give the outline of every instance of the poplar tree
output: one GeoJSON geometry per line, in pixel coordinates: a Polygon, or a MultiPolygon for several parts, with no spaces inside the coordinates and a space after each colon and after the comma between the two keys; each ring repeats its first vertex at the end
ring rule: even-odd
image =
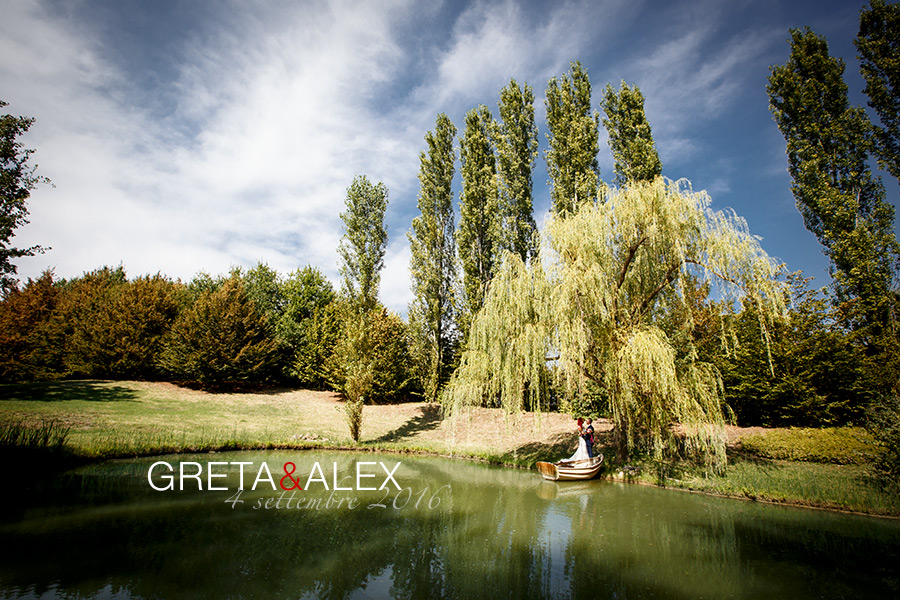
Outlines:
{"type": "MultiPolygon", "coordinates": [[[[465,294],[465,316],[461,320],[465,321],[480,308],[489,283],[498,265],[501,236],[496,161],[490,137],[493,119],[489,109],[483,105],[466,113],[466,126],[464,134],[460,139],[460,151],[462,186],[460,197],[460,221],[456,236],[460,261],[463,272],[463,286],[465,294]]],[[[463,335],[466,328],[462,323],[463,335]]]]}
{"type": "Polygon", "coordinates": [[[426,133],[427,152],[420,152],[418,208],[421,214],[413,219],[409,236],[411,254],[410,267],[414,299],[409,311],[411,325],[415,333],[418,359],[423,363],[423,386],[427,401],[436,401],[440,387],[448,375],[454,344],[453,286],[456,279],[456,248],[454,240],[454,223],[452,183],[455,170],[454,140],[457,130],[445,113],[437,116],[435,131],[426,133]]]}
{"type": "Polygon", "coordinates": [[[538,151],[538,136],[534,118],[534,94],[528,83],[520,87],[514,79],[500,92],[499,113],[500,117],[495,138],[499,182],[501,226],[501,249],[517,254],[524,262],[537,254],[537,229],[533,215],[533,199],[532,174],[538,151]]]}
{"type": "Polygon", "coordinates": [[[662,167],[644,110],[644,98],[638,86],[631,87],[623,80],[618,93],[611,85],[607,84],[601,104],[606,116],[603,123],[609,135],[608,143],[614,159],[614,183],[620,186],[632,181],[651,181],[662,173],[662,167]]]}
{"type": "Polygon", "coordinates": [[[587,72],[580,62],[575,61],[570,64],[570,71],[560,79],[554,77],[547,83],[546,98],[549,148],[546,152],[547,168],[551,185],[551,200],[553,212],[564,215],[576,212],[579,204],[596,200],[599,182],[599,164],[597,158],[599,147],[599,114],[591,109],[591,87],[587,72]]]}
{"type": "Polygon", "coordinates": [[[356,176],[348,189],[345,202],[346,210],[341,215],[345,229],[339,248],[344,290],[353,305],[358,307],[364,312],[371,310],[377,305],[380,277],[387,240],[384,218],[388,201],[388,190],[383,183],[372,184],[365,175],[356,176]]]}
{"type": "Polygon", "coordinates": [[[704,279],[732,307],[742,299],[758,307],[764,335],[773,320],[785,314],[785,290],[776,278],[778,268],[747,229],[745,221],[732,213],[713,212],[707,194],[693,192],[686,184],[657,178],[651,182],[638,182],[612,191],[605,202],[586,204],[575,214],[553,213],[543,233],[552,252],[547,260],[525,264],[515,255],[509,253],[472,325],[467,346],[445,396],[448,410],[498,397],[506,410],[538,409],[546,403],[548,365],[567,397],[582,396],[591,385],[606,392],[621,456],[646,449],[659,459],[676,445],[673,423],[681,424],[684,446],[708,460],[710,466],[721,469],[725,460],[721,383],[716,368],[689,355],[679,356],[657,319],[662,313],[669,316],[667,326],[686,332],[692,328],[690,310],[684,310],[685,284],[694,285],[690,275],[704,279]]]}
{"type": "Polygon", "coordinates": [[[876,150],[880,166],[891,173],[895,177],[900,178],[900,4],[887,4],[882,0],[872,0],[870,6],[861,10],[859,31],[855,42],[860,62],[860,70],[866,82],[865,92],[869,98],[868,105],[876,111],[881,122],[881,127],[876,126],[876,150]]]}
{"type": "Polygon", "coordinates": [[[826,40],[807,28],[791,30],[791,54],[786,64],[772,68],[768,84],[771,112],[787,143],[788,169],[792,179],[792,191],[807,228],[817,236],[832,264],[831,270],[839,302],[853,302],[854,326],[867,328],[877,338],[890,320],[891,290],[900,252],[893,230],[894,209],[885,199],[885,191],[880,179],[873,175],[868,165],[871,126],[863,108],[849,105],[846,85],[843,79],[844,61],[830,56],[826,40]]]}

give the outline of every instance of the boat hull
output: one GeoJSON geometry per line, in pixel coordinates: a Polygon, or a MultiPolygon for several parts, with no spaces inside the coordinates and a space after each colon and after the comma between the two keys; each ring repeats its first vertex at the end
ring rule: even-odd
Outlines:
{"type": "Polygon", "coordinates": [[[540,461],[536,463],[537,468],[544,479],[555,481],[565,481],[584,480],[593,478],[599,471],[602,465],[603,456],[602,455],[589,459],[570,461],[560,461],[556,463],[551,463],[540,461]]]}

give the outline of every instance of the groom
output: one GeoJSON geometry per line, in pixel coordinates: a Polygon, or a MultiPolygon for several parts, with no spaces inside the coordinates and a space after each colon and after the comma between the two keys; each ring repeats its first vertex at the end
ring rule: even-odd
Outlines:
{"type": "Polygon", "coordinates": [[[588,456],[593,459],[594,429],[592,425],[592,419],[587,417],[586,422],[586,426],[583,430],[581,436],[585,441],[587,449],[588,456]]]}

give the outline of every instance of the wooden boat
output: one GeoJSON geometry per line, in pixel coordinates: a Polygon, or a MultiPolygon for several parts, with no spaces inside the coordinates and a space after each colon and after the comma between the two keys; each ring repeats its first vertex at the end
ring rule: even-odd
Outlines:
{"type": "Polygon", "coordinates": [[[536,465],[542,477],[545,479],[553,481],[560,481],[583,480],[592,478],[598,473],[602,464],[603,454],[589,459],[570,461],[561,461],[553,463],[538,461],[536,465]]]}

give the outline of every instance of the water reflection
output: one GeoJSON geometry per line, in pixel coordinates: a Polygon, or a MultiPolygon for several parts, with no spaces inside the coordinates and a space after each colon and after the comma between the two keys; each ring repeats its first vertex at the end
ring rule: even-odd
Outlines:
{"type": "MultiPolygon", "coordinates": [[[[723,500],[684,493],[600,481],[559,483],[544,482],[534,473],[431,458],[345,453],[245,453],[212,455],[208,460],[255,463],[244,472],[244,485],[250,487],[261,461],[270,465],[276,484],[283,464],[292,460],[305,480],[314,462],[319,462],[332,488],[332,467],[340,474],[355,474],[358,463],[402,463],[394,475],[404,490],[335,491],[315,481],[291,507],[265,484],[241,494],[242,504],[228,504],[239,484],[239,467],[214,467],[226,475],[214,482],[230,491],[196,491],[197,483],[189,480],[185,491],[154,492],[146,479],[151,460],[108,463],[78,471],[20,493],[6,492],[0,525],[0,598],[598,598],[729,598],[896,597],[900,589],[895,565],[900,564],[900,522],[723,500]]],[[[363,464],[361,470],[380,475],[364,481],[364,487],[379,487],[385,475],[378,466],[363,464]]],[[[171,457],[171,463],[198,459],[171,457]]]]}

